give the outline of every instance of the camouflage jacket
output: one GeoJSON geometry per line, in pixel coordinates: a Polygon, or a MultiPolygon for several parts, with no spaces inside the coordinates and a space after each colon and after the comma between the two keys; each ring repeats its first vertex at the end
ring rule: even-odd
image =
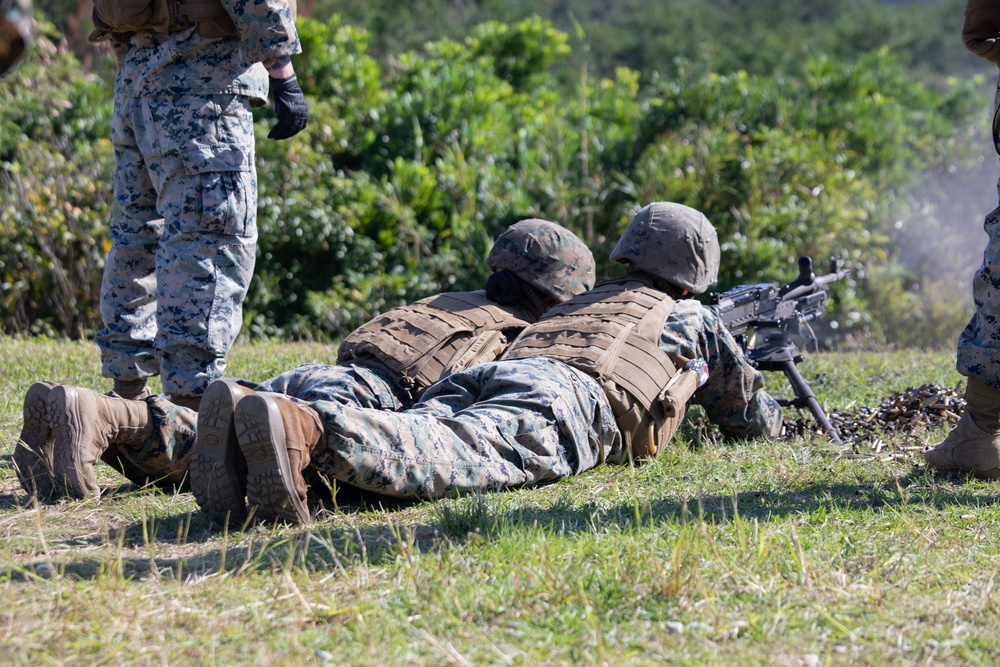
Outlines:
{"type": "Polygon", "coordinates": [[[778,436],[782,423],[781,407],[763,388],[763,376],[749,364],[741,349],[715,312],[692,299],[677,300],[673,311],[667,318],[660,340],[660,347],[679,365],[692,358],[699,357],[707,362],[709,369],[709,380],[694,394],[691,403],[702,406],[710,420],[728,437],[778,436]]]}
{"type": "Polygon", "coordinates": [[[196,26],[169,35],[145,33],[134,36],[129,45],[115,47],[121,66],[115,86],[115,95],[136,96],[196,94],[204,95],[233,93],[251,98],[252,105],[259,106],[265,104],[269,87],[267,73],[261,62],[302,52],[289,4],[286,0],[221,0],[234,20],[238,34],[232,37],[210,38],[199,35],[196,26]]]}

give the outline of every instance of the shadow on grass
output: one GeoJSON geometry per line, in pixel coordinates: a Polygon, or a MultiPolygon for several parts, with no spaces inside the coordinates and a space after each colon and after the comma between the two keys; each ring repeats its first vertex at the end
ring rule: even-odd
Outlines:
{"type": "MultiPolygon", "coordinates": [[[[382,563],[395,544],[394,533],[388,522],[353,532],[332,527],[324,518],[374,511],[391,512],[423,502],[399,499],[341,486],[336,493],[336,505],[332,493],[321,494],[311,506],[317,520],[311,525],[301,527],[277,526],[255,521],[253,515],[241,525],[220,525],[200,511],[162,516],[151,516],[86,535],[47,540],[47,547],[56,553],[76,549],[102,550],[102,556],[75,560],[41,560],[0,570],[0,580],[23,582],[56,576],[87,580],[110,576],[131,580],[163,578],[195,578],[250,570],[263,571],[289,564],[292,556],[295,565],[325,566],[346,554],[346,562],[356,564],[355,555],[382,563]],[[310,545],[320,550],[318,559],[309,555],[310,545]],[[136,556],[137,551],[169,555],[136,556]]],[[[127,484],[106,490],[104,496],[137,491],[139,487],[127,484]]],[[[12,499],[7,509],[22,509],[25,505],[12,499]]]]}
{"type": "MultiPolygon", "coordinates": [[[[604,507],[591,503],[578,505],[567,495],[543,507],[530,506],[496,512],[490,508],[486,495],[477,495],[431,503],[435,517],[430,522],[394,521],[392,516],[361,527],[346,527],[344,516],[377,509],[387,513],[413,504],[353,490],[338,496],[338,508],[320,510],[312,525],[295,527],[275,527],[263,524],[220,527],[199,511],[127,524],[97,541],[119,546],[119,556],[78,560],[57,565],[55,571],[70,578],[91,579],[111,574],[133,580],[160,578],[193,578],[295,567],[315,571],[342,569],[363,564],[382,566],[404,555],[432,551],[446,544],[457,545],[510,533],[552,530],[561,533],[592,532],[595,526],[614,526],[623,531],[643,530],[661,525],[698,521],[720,525],[732,522],[737,515],[744,520],[771,521],[794,515],[807,515],[822,508],[844,511],[985,505],[1000,502],[1000,494],[985,495],[964,485],[965,476],[941,477],[921,471],[879,483],[819,483],[789,490],[750,490],[728,495],[707,495],[682,497],[604,507]],[[149,549],[150,557],[135,557],[135,550],[149,549]],[[132,550],[126,558],[121,550],[132,550]],[[174,552],[160,557],[155,553],[174,552]]],[[[45,562],[0,572],[0,576],[23,581],[51,571],[45,562]]],[[[533,493],[530,489],[508,493],[533,493]]]]}

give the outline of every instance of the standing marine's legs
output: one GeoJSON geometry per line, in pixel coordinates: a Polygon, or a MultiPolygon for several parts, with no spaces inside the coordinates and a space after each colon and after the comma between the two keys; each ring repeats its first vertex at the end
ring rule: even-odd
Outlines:
{"type": "MultiPolygon", "coordinates": [[[[982,262],[973,279],[974,314],[959,339],[956,366],[959,373],[968,377],[966,396],[967,406],[957,425],[942,442],[923,454],[928,466],[940,469],[970,472],[979,477],[989,478],[1000,477],[1000,206],[986,216],[984,226],[988,239],[982,262]]],[[[1000,136],[994,123],[994,142],[1000,153],[1000,136]]],[[[1000,79],[994,109],[996,114],[1000,109],[1000,79]]]]}
{"type": "Polygon", "coordinates": [[[146,123],[140,98],[116,96],[112,124],[112,138],[115,153],[114,192],[110,225],[111,246],[102,279],[100,309],[104,327],[95,337],[102,354],[102,373],[115,381],[115,391],[125,398],[138,398],[145,386],[145,378],[159,373],[159,356],[152,343],[156,334],[156,308],[157,280],[155,273],[156,252],[163,230],[163,220],[157,209],[157,192],[151,179],[144,151],[149,150],[142,129],[146,123]]]}
{"type": "Polygon", "coordinates": [[[974,376],[969,376],[966,392],[966,408],[957,425],[940,444],[924,452],[923,456],[929,467],[947,471],[970,472],[981,478],[1000,478],[1000,390],[990,387],[974,376]]]}
{"type": "Polygon", "coordinates": [[[257,204],[253,128],[248,99],[236,95],[192,96],[144,99],[144,105],[157,140],[150,148],[156,159],[153,181],[159,194],[158,209],[164,217],[164,231],[156,258],[157,299],[157,331],[154,343],[160,354],[160,368],[164,391],[176,402],[194,409],[209,384],[224,374],[227,355],[242,325],[242,304],[252,276],[255,261],[257,204]]]}
{"type": "Polygon", "coordinates": [[[116,170],[113,244],[102,288],[102,317],[106,325],[97,338],[103,356],[104,373],[122,382],[122,396],[133,391],[123,383],[161,373],[164,391],[177,403],[195,410],[206,387],[224,373],[227,354],[242,324],[242,305],[253,271],[256,243],[256,180],[252,118],[247,99],[234,95],[123,98],[116,101],[116,170]]]}

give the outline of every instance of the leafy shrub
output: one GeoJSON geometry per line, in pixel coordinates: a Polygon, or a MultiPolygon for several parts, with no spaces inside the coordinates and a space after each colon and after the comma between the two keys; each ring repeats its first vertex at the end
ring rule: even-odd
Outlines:
{"type": "Polygon", "coordinates": [[[106,219],[110,211],[112,162],[110,135],[111,97],[107,85],[82,72],[73,57],[56,49],[43,22],[32,57],[0,82],[0,209],[0,330],[8,332],[82,336],[99,322],[98,306],[101,272],[108,247],[106,219]]]}

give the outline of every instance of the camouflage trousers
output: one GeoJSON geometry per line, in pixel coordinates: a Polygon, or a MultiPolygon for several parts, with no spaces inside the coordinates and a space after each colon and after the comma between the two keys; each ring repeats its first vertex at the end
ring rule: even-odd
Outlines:
{"type": "Polygon", "coordinates": [[[1000,206],[986,216],[984,227],[989,237],[981,265],[974,275],[973,284],[974,313],[969,323],[959,337],[956,368],[960,374],[975,377],[988,386],[1000,389],[1000,206]]]}
{"type": "Polygon", "coordinates": [[[111,244],[103,277],[100,308],[104,327],[95,338],[102,352],[103,374],[112,379],[134,380],[160,374],[166,394],[199,395],[224,372],[227,354],[242,325],[242,304],[252,276],[255,259],[257,191],[252,117],[247,99],[234,95],[196,96],[167,95],[152,97],[116,97],[111,132],[115,153],[114,198],[110,222],[111,244]]]}
{"type": "MultiPolygon", "coordinates": [[[[125,444],[113,444],[101,459],[115,466],[114,460],[120,458],[132,464],[137,471],[150,478],[180,485],[187,476],[196,439],[197,411],[170,403],[164,395],[157,394],[144,399],[150,409],[152,431],[144,442],[125,444]]],[[[130,471],[128,466],[124,466],[127,476],[130,471]]],[[[140,478],[131,481],[141,482],[140,478]]]]}
{"type": "Polygon", "coordinates": [[[338,365],[306,364],[257,385],[257,391],[278,393],[297,398],[308,403],[325,401],[367,409],[397,411],[407,408],[414,402],[409,396],[393,379],[389,373],[381,369],[351,364],[338,365]]]}
{"type": "MultiPolygon", "coordinates": [[[[981,265],[974,275],[973,286],[974,313],[969,323],[959,337],[956,368],[960,374],[974,377],[990,387],[1000,389],[1000,206],[986,216],[984,226],[988,239],[981,265]]],[[[1000,77],[998,82],[994,105],[993,137],[996,149],[1000,154],[1000,77]]],[[[998,195],[1000,195],[1000,183],[998,183],[998,195]]]]}
{"type": "Polygon", "coordinates": [[[448,377],[429,388],[413,408],[400,412],[376,411],[319,400],[311,404],[325,422],[325,436],[311,460],[318,473],[368,491],[404,498],[438,498],[465,493],[531,486],[582,473],[607,460],[620,460],[621,436],[601,387],[590,376],[559,362],[543,358],[484,363],[448,377]]]}

